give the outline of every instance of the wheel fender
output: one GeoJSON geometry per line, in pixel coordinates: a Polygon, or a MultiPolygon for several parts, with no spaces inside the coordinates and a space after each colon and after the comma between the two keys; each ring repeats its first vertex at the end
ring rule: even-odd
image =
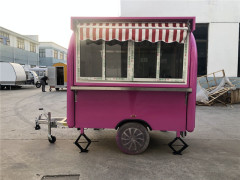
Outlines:
{"type": "Polygon", "coordinates": [[[139,123],[143,125],[147,128],[148,127],[151,131],[152,129],[152,128],[146,121],[139,119],[125,119],[121,121],[115,126],[116,131],[120,126],[121,126],[126,123],[131,122],[135,122],[139,123]]]}

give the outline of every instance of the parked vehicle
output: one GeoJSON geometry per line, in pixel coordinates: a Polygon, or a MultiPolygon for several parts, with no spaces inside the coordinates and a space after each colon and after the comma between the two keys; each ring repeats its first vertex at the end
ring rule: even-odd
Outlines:
{"type": "Polygon", "coordinates": [[[55,87],[56,91],[59,91],[60,88],[67,88],[67,65],[63,63],[56,63],[52,65],[54,66],[52,67],[48,67],[48,75],[49,81],[48,79],[48,84],[50,88],[49,90],[51,91],[53,87],[54,89],[55,87]]]}
{"type": "Polygon", "coordinates": [[[40,67],[42,66],[39,67],[29,68],[30,71],[32,71],[36,72],[37,76],[38,74],[39,79],[40,79],[45,76],[47,76],[47,67],[40,67]]]}
{"type": "Polygon", "coordinates": [[[41,86],[41,84],[38,76],[35,71],[25,71],[26,75],[26,83],[24,84],[36,85],[37,88],[40,88],[41,86]]]}

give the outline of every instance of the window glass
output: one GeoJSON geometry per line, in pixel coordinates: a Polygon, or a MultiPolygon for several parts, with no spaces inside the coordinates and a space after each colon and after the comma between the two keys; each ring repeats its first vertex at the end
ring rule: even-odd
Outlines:
{"type": "Polygon", "coordinates": [[[166,43],[162,42],[152,43],[148,41],[138,42],[133,42],[129,41],[121,42],[116,40],[106,41],[99,40],[97,41],[86,40],[78,42],[78,51],[77,66],[78,64],[77,73],[77,81],[86,80],[110,80],[133,81],[150,81],[157,82],[155,81],[168,82],[185,82],[187,72],[182,70],[187,68],[187,53],[184,57],[184,51],[187,47],[187,45],[176,43],[178,42],[170,43],[166,43]]]}
{"type": "Polygon", "coordinates": [[[204,24],[200,23],[201,24],[196,24],[196,29],[193,33],[195,37],[197,46],[198,60],[198,76],[201,76],[207,74],[207,58],[208,40],[208,24],[204,24]]]}
{"type": "Polygon", "coordinates": [[[30,42],[30,52],[36,52],[36,44],[30,42]]]}
{"type": "Polygon", "coordinates": [[[21,49],[25,49],[24,40],[20,38],[17,38],[17,47],[21,49]]]}
{"type": "Polygon", "coordinates": [[[174,42],[175,43],[167,43],[161,42],[161,48],[160,67],[160,78],[182,78],[182,73],[183,75],[182,69],[183,71],[183,56],[184,46],[185,45],[174,42]]]}
{"type": "Polygon", "coordinates": [[[58,51],[56,50],[54,50],[54,58],[57,59],[58,59],[58,51]]]}
{"type": "Polygon", "coordinates": [[[45,49],[39,49],[39,57],[46,57],[45,54],[45,49]]]}
{"type": "Polygon", "coordinates": [[[206,54],[207,48],[207,43],[205,42],[197,42],[197,46],[198,62],[198,74],[199,76],[206,75],[207,73],[207,52],[206,54]]]}
{"type": "Polygon", "coordinates": [[[118,40],[114,40],[112,41],[107,41],[106,44],[105,49],[106,47],[106,77],[121,77],[126,78],[127,76],[127,57],[128,43],[127,41],[123,42],[117,41],[118,40]]]}
{"type": "Polygon", "coordinates": [[[60,52],[60,59],[63,59],[63,54],[64,53],[60,52]]]}
{"type": "Polygon", "coordinates": [[[135,42],[134,45],[134,78],[156,78],[156,71],[157,53],[157,43],[152,43],[148,41],[145,41],[141,42],[135,42]]]}
{"type": "Polygon", "coordinates": [[[199,23],[201,24],[196,24],[196,30],[194,32],[195,39],[202,40],[207,40],[208,38],[208,24],[203,24],[199,23]]]}
{"type": "Polygon", "coordinates": [[[0,31],[0,43],[6,45],[8,45],[9,47],[10,43],[9,34],[2,31],[0,31]]]}
{"type": "Polygon", "coordinates": [[[94,41],[88,40],[84,40],[86,41],[81,41],[80,46],[80,77],[102,77],[102,40],[94,41]]]}

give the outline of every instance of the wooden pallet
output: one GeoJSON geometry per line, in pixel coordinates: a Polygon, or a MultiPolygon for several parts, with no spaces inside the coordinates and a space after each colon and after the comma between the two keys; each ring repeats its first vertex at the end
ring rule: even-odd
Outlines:
{"type": "Polygon", "coordinates": [[[219,85],[219,84],[224,77],[225,79],[225,74],[224,70],[220,70],[220,71],[215,72],[202,76],[198,78],[198,84],[204,89],[210,93],[211,94],[208,94],[209,101],[205,102],[197,102],[197,105],[205,105],[210,106],[217,102],[219,102],[225,105],[227,104],[226,100],[222,100],[223,98],[221,98],[236,86],[232,84],[232,83],[224,86],[219,89],[220,90],[214,91],[219,85]],[[204,86],[207,86],[207,88],[204,88],[204,86]]]}

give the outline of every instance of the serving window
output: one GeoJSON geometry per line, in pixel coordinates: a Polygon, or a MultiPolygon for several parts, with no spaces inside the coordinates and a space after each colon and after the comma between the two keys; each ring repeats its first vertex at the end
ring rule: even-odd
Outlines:
{"type": "Polygon", "coordinates": [[[128,45],[128,41],[122,42],[115,40],[111,40],[113,41],[106,41],[105,44],[105,65],[106,71],[105,75],[107,79],[110,78],[127,78],[127,63],[128,45]]]}
{"type": "Polygon", "coordinates": [[[102,77],[102,44],[103,44],[102,40],[94,41],[87,40],[85,41],[81,41],[80,45],[80,49],[81,53],[80,54],[80,77],[102,77]]]}
{"type": "Polygon", "coordinates": [[[160,74],[159,78],[174,78],[181,79],[183,76],[183,58],[184,46],[185,45],[174,42],[175,43],[166,43],[162,42],[161,45],[161,52],[160,54],[161,58],[160,65],[160,74]]]}
{"type": "MultiPolygon", "coordinates": [[[[87,81],[96,82],[136,82],[159,83],[177,83],[186,84],[187,82],[188,36],[186,35],[183,43],[179,34],[179,42],[166,39],[154,41],[154,38],[159,38],[152,35],[152,40],[141,39],[139,30],[138,41],[135,37],[133,40],[119,40],[113,32],[109,33],[112,38],[108,36],[100,37],[100,32],[94,36],[84,39],[84,34],[90,34],[84,29],[82,33],[78,32],[76,40],[76,51],[77,55],[76,62],[76,82],[83,82],[87,81]]],[[[175,30],[171,31],[170,30],[165,32],[165,34],[172,33],[174,39],[178,39],[177,35],[174,36],[175,30]]],[[[89,32],[97,31],[98,30],[94,29],[89,32]]],[[[137,30],[135,30],[134,34],[137,34],[137,30]]]]}
{"type": "Polygon", "coordinates": [[[155,79],[156,77],[157,56],[157,43],[152,43],[148,41],[143,41],[141,42],[135,42],[134,45],[134,78],[146,78],[155,79]]]}

